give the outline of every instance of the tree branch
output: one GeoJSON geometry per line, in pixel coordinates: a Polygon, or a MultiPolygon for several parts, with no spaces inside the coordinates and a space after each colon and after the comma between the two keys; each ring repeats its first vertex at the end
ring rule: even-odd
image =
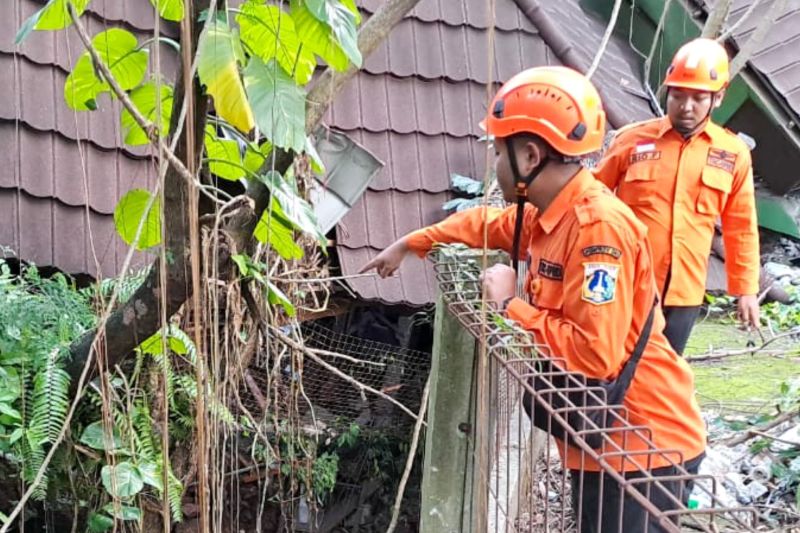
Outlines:
{"type": "Polygon", "coordinates": [[[732,4],[732,0],[716,0],[703,28],[701,37],[705,38],[714,39],[718,37],[721,33],[732,4]]]}
{"type": "MultiPolygon", "coordinates": [[[[364,60],[380,45],[384,42],[394,26],[402,19],[405,14],[415,7],[419,0],[388,0],[365,22],[358,35],[358,46],[364,60]]],[[[336,96],[347,81],[354,76],[358,69],[351,65],[345,72],[341,73],[329,68],[322,74],[308,95],[306,110],[306,132],[312,132],[316,127],[336,96]]]]}
{"type": "MultiPolygon", "coordinates": [[[[418,416],[397,400],[386,394],[374,388],[364,384],[325,361],[314,351],[267,323],[246,282],[242,282],[241,287],[242,296],[262,335],[268,340],[271,336],[276,338],[281,342],[296,350],[300,351],[330,372],[353,385],[363,394],[363,390],[369,392],[395,405],[415,420],[418,416]]],[[[335,354],[340,357],[346,357],[339,354],[335,354]]],[[[321,352],[329,354],[332,352],[321,352]]]]}
{"type": "Polygon", "coordinates": [[[121,104],[130,112],[134,120],[144,131],[152,144],[161,149],[170,164],[174,167],[178,174],[189,182],[194,181],[194,177],[188,170],[181,160],[165,145],[156,125],[143,116],[130,99],[128,94],[123,90],[105,63],[101,59],[91,43],[91,38],[82,23],[72,3],[68,1],[67,6],[74,25],[80,38],[91,57],[96,69],[98,69],[116,97],[120,100],[121,104]]]}
{"type": "MultiPolygon", "coordinates": [[[[171,316],[183,305],[190,293],[188,255],[189,224],[188,219],[188,183],[171,165],[165,177],[164,192],[164,205],[170,208],[164,210],[165,244],[170,262],[167,266],[167,302],[161,302],[159,291],[159,259],[154,263],[145,281],[131,298],[111,315],[103,328],[88,333],[72,344],[66,369],[75,383],[90,353],[95,337],[101,336],[105,342],[109,367],[114,367],[136,347],[160,328],[159,306],[166,305],[166,315],[171,316]]],[[[359,30],[359,47],[364,59],[385,40],[392,28],[420,0],[387,0],[359,30]]],[[[306,132],[312,132],[342,87],[358,70],[352,67],[343,73],[334,73],[329,67],[320,77],[308,95],[307,107],[306,132]]],[[[251,241],[253,232],[260,216],[267,204],[268,195],[263,184],[250,179],[247,194],[256,201],[253,210],[244,210],[226,224],[226,230],[243,242],[251,241]]],[[[194,114],[198,118],[194,126],[195,138],[202,138],[208,102],[198,81],[194,79],[194,92],[197,109],[194,114]]],[[[285,172],[293,162],[292,154],[276,149],[265,167],[285,172]]],[[[177,123],[183,101],[183,81],[180,77],[174,92],[172,121],[177,123]]],[[[186,162],[184,130],[174,152],[179,161],[186,162]]],[[[208,6],[208,0],[195,2],[195,16],[208,6]]],[[[193,35],[192,51],[195,51],[200,30],[199,25],[193,35]]],[[[170,131],[176,131],[176,124],[172,124],[170,131]]]]}
{"type": "MultiPolygon", "coordinates": [[[[202,138],[208,102],[199,83],[195,79],[193,86],[196,109],[197,123],[180,128],[180,134],[173,144],[175,148],[174,154],[181,166],[168,165],[164,178],[163,190],[164,206],[163,221],[165,238],[164,243],[170,263],[166,267],[167,302],[162,302],[160,295],[160,259],[156,259],[151,267],[145,280],[130,299],[113,312],[104,323],[73,342],[70,347],[70,355],[64,368],[72,379],[72,390],[76,391],[76,384],[86,362],[92,354],[95,341],[104,344],[108,367],[112,368],[117,365],[137,346],[161,328],[160,305],[166,306],[167,317],[173,315],[189,296],[188,277],[189,201],[198,201],[189,194],[189,186],[195,178],[186,179],[187,166],[183,163],[188,160],[185,139],[189,128],[193,128],[195,138],[202,138]]],[[[174,92],[171,131],[178,131],[183,101],[185,79],[179,74],[174,92]]],[[[195,3],[194,17],[208,7],[208,0],[202,0],[195,3]]],[[[202,23],[196,23],[197,27],[190,47],[195,52],[202,23]]],[[[194,167],[199,166],[199,158],[194,167]]]]}
{"type": "Polygon", "coordinates": [[[431,376],[429,375],[423,391],[419,413],[415,424],[412,441],[408,453],[405,468],[400,481],[394,505],[390,524],[387,529],[387,533],[393,533],[397,524],[406,484],[410,475],[413,465],[422,426],[428,406],[428,402],[431,380],[431,376]]]}
{"type": "Polygon", "coordinates": [[[759,432],[762,433],[792,419],[800,414],[800,410],[796,409],[784,413],[778,416],[767,424],[748,430],[743,433],[724,442],[725,445],[729,447],[734,447],[758,436],[759,432]]]}
{"type": "Polygon", "coordinates": [[[749,38],[739,49],[739,53],[732,59],[730,77],[732,80],[744,67],[752,55],[761,44],[766,36],[772,28],[777,18],[783,14],[786,4],[786,0],[775,0],[770,8],[765,14],[749,38]]]}
{"type": "Polygon", "coordinates": [[[586,73],[587,78],[591,79],[599,65],[615,28],[622,2],[622,0],[616,0],[613,8],[612,13],[599,47],[596,53],[592,63],[586,73]]]}
{"type": "MultiPolygon", "coordinates": [[[[752,355],[763,350],[771,344],[780,339],[798,335],[800,332],[796,327],[792,330],[782,333],[764,341],[760,346],[736,350],[732,350],[716,353],[710,353],[698,356],[685,358],[690,363],[719,360],[730,357],[744,355],[752,355]]],[[[792,352],[789,350],[780,350],[775,352],[779,354],[787,354],[792,352]]]]}

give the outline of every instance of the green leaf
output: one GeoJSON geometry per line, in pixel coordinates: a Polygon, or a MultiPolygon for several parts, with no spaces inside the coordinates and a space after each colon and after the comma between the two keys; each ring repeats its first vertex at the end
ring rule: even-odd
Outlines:
{"type": "Polygon", "coordinates": [[[309,156],[312,170],[319,175],[324,175],[326,172],[324,164],[311,138],[307,136],[306,140],[305,153],[309,156]]]}
{"type": "Polygon", "coordinates": [[[252,130],[255,124],[253,113],[247,98],[238,69],[239,58],[243,56],[238,36],[224,22],[215,21],[207,24],[200,37],[198,47],[198,76],[212,97],[217,114],[242,132],[247,133],[252,130]]]}
{"type": "Polygon", "coordinates": [[[272,144],[265,140],[260,146],[257,146],[253,143],[248,144],[245,152],[244,163],[245,168],[254,174],[258,173],[272,150],[272,144]]]}
{"type": "Polygon", "coordinates": [[[293,317],[297,314],[294,306],[284,292],[274,284],[271,282],[267,281],[268,299],[269,303],[273,305],[281,305],[289,317],[293,317]]]}
{"type": "MultiPolygon", "coordinates": [[[[182,338],[188,338],[185,333],[179,336],[175,336],[181,330],[176,326],[170,325],[167,341],[170,350],[178,354],[183,355],[187,354],[189,350],[182,338]]],[[[139,350],[150,355],[159,355],[163,354],[163,350],[162,331],[160,330],[154,334],[139,345],[139,350]]]]}
{"type": "MultiPolygon", "coordinates": [[[[186,355],[192,347],[186,345],[184,338],[188,341],[188,335],[184,334],[183,338],[176,337],[172,333],[168,340],[169,346],[172,351],[177,354],[182,355],[186,355]]],[[[176,326],[175,329],[179,329],[176,326]]]]}
{"type": "Polygon", "coordinates": [[[279,203],[286,219],[296,228],[317,239],[323,248],[327,243],[327,239],[320,227],[313,209],[309,203],[295,193],[285,179],[277,171],[270,171],[266,175],[260,176],[259,180],[267,186],[271,194],[279,203]]]}
{"type": "Polygon", "coordinates": [[[240,254],[236,254],[231,256],[231,258],[238,267],[240,272],[240,275],[245,277],[248,276],[249,270],[249,265],[248,267],[249,259],[247,256],[240,254]]]}
{"type": "Polygon", "coordinates": [[[122,505],[117,505],[116,508],[113,502],[103,507],[103,511],[120,520],[127,521],[136,521],[140,520],[142,515],[141,510],[137,507],[122,505]]]}
{"type": "MultiPolygon", "coordinates": [[[[148,55],[147,50],[138,50],[138,41],[132,33],[118,28],[113,28],[96,35],[92,40],[92,44],[103,63],[107,66],[122,89],[126,91],[131,90],[142,82],[147,69],[148,55]]],[[[107,83],[97,77],[89,52],[85,51],[79,58],[72,72],[68,75],[64,89],[65,101],[70,108],[77,110],[92,110],[97,97],[110,89],[107,83]]]]}
{"type": "Polygon", "coordinates": [[[151,4],[155,7],[160,16],[165,19],[171,21],[178,22],[182,20],[184,16],[184,0],[150,0],[151,4]]]}
{"type": "Polygon", "coordinates": [[[16,369],[12,367],[5,368],[5,374],[0,377],[0,403],[5,402],[10,404],[20,397],[21,391],[21,384],[19,375],[16,369]]]}
{"type": "Polygon", "coordinates": [[[227,180],[236,181],[245,177],[246,173],[243,167],[243,163],[238,142],[232,139],[224,139],[217,136],[213,126],[207,125],[205,132],[205,139],[204,143],[209,164],[209,168],[211,172],[219,177],[227,180]]]}
{"type": "Polygon", "coordinates": [[[161,355],[163,352],[163,345],[162,334],[161,329],[140,344],[138,348],[142,352],[151,355],[161,355]]]}
{"type": "Polygon", "coordinates": [[[141,189],[133,189],[124,195],[117,205],[114,212],[114,219],[116,230],[123,240],[129,245],[133,244],[140,223],[144,218],[144,225],[136,249],[145,250],[161,243],[160,201],[155,199],[149,211],[145,211],[152,196],[148,191],[141,189]]]}
{"type": "Polygon", "coordinates": [[[362,18],[360,13],[354,0],[341,0],[345,7],[354,15],[356,25],[360,25],[362,18]]]}
{"type": "Polygon", "coordinates": [[[117,450],[121,445],[121,438],[117,428],[112,428],[112,434],[110,438],[111,449],[107,447],[106,435],[102,421],[96,421],[85,428],[79,440],[82,443],[94,449],[103,451],[108,450],[117,450]]]}
{"type": "MultiPolygon", "coordinates": [[[[156,82],[149,82],[129,92],[130,99],[140,112],[151,122],[155,124],[158,120],[158,111],[160,107],[160,120],[159,133],[163,136],[168,131],[170,123],[173,103],[173,90],[170,85],[162,83],[160,89],[160,98],[157,98],[156,82]]],[[[123,107],[121,114],[121,124],[124,136],[124,143],[134,146],[149,144],[149,140],[145,132],[138,125],[129,111],[123,107]]]]}
{"type": "Polygon", "coordinates": [[[114,466],[110,465],[104,466],[101,471],[101,476],[104,487],[113,497],[124,499],[131,498],[140,492],[144,488],[144,483],[138,469],[128,462],[122,462],[114,466]]]}
{"type": "Polygon", "coordinates": [[[256,57],[252,57],[244,71],[244,77],[247,94],[256,116],[257,123],[264,136],[274,145],[300,153],[305,145],[305,92],[272,60],[266,64],[256,57]]]}
{"type": "Polygon", "coordinates": [[[49,0],[47,4],[24,22],[17,34],[15,40],[16,45],[21,44],[28,35],[34,30],[59,30],[67,27],[72,24],[72,19],[68,10],[68,1],[72,3],[78,16],[82,14],[91,0],[49,0]]]}
{"type": "Polygon", "coordinates": [[[270,209],[265,209],[254,231],[254,236],[261,242],[270,245],[282,258],[289,260],[303,258],[303,249],[295,242],[292,228],[281,209],[279,203],[273,198],[270,203],[270,209]]]}
{"type": "Polygon", "coordinates": [[[9,444],[15,444],[24,434],[24,429],[21,427],[19,427],[10,434],[8,438],[9,442],[9,444]]]}
{"type": "Polygon", "coordinates": [[[90,533],[102,533],[111,529],[114,527],[114,520],[108,516],[96,512],[91,514],[88,520],[88,528],[90,533]]]}
{"type": "Polygon", "coordinates": [[[13,419],[21,421],[22,420],[22,416],[20,412],[9,405],[5,403],[0,402],[0,414],[7,416],[13,419]]]}
{"type": "Polygon", "coordinates": [[[327,25],[332,30],[337,44],[347,57],[356,67],[361,67],[362,57],[357,45],[357,17],[346,4],[339,0],[304,0],[305,7],[318,21],[327,25]]]}
{"type": "Polygon", "coordinates": [[[236,18],[241,30],[241,38],[244,45],[256,56],[265,62],[275,58],[286,73],[294,78],[299,85],[304,85],[310,81],[316,66],[316,61],[312,50],[303,46],[296,31],[294,21],[291,16],[275,6],[261,4],[253,0],[244,3],[236,18]]]}
{"type": "Polygon", "coordinates": [[[325,62],[336,70],[343,71],[349,67],[348,57],[339,44],[330,26],[317,19],[309,10],[303,0],[291,0],[291,14],[297,33],[305,46],[322,58],[325,62]]]}
{"type": "Polygon", "coordinates": [[[144,483],[155,488],[160,491],[163,491],[163,479],[161,473],[161,469],[157,464],[147,462],[149,463],[143,463],[138,466],[138,469],[144,483]]]}

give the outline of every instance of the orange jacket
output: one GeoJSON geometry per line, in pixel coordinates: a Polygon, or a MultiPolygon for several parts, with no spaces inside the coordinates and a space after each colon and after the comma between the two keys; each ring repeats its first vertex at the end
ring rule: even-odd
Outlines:
{"type": "MultiPolygon", "coordinates": [[[[565,359],[568,369],[581,372],[590,377],[608,379],[616,376],[632,351],[653,304],[655,289],[646,229],[610,191],[584,170],[571,180],[540,217],[530,204],[526,209],[521,242],[532,261],[526,282],[531,304],[515,297],[508,306],[508,316],[533,333],[537,342],[547,344],[553,353],[565,359]]],[[[693,375],[687,363],[672,350],[663,334],[664,318],[659,310],[654,319],[650,340],[643,354],[624,402],[628,408],[631,424],[650,427],[655,444],[660,448],[682,451],[685,461],[697,456],[705,449],[705,429],[694,394],[693,375]]],[[[405,239],[412,250],[422,256],[437,243],[462,242],[473,247],[483,247],[484,207],[455,214],[441,223],[410,233],[405,239]]],[[[511,251],[516,207],[504,209],[488,208],[488,247],[511,251]]],[[[568,448],[563,458],[567,467],[573,469],[600,470],[579,449],[568,448]]],[[[615,433],[615,440],[630,451],[647,449],[642,441],[629,434],[624,445],[622,433],[615,433]]],[[[665,466],[668,462],[654,456],[651,467],[665,466]]],[[[610,460],[618,470],[624,469],[618,460],[610,460]]],[[[647,457],[639,456],[640,465],[646,465],[647,457]]],[[[626,462],[625,471],[635,468],[626,462]]]]}
{"type": "Polygon", "coordinates": [[[726,254],[728,292],[733,295],[750,295],[758,293],[759,245],[750,152],[738,137],[709,121],[702,132],[686,140],[672,128],[668,118],[661,118],[629,126],[620,131],[603,159],[595,170],[595,175],[620,197],[648,227],[648,237],[653,250],[654,272],[662,296],[669,273],[670,282],[663,302],[664,306],[694,306],[702,304],[705,292],[708,259],[717,216],[721,218],[726,254]]]}

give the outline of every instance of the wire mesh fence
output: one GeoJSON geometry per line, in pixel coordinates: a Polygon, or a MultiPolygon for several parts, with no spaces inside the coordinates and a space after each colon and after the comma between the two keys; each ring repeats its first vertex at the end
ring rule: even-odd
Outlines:
{"type": "MultiPolygon", "coordinates": [[[[252,412],[260,412],[259,391],[270,390],[269,381],[276,379],[283,385],[277,389],[289,393],[291,380],[301,381],[304,394],[308,401],[298,403],[299,407],[309,419],[313,416],[316,426],[346,426],[354,422],[364,429],[377,427],[384,431],[398,431],[406,433],[415,421],[387,400],[356,384],[368,387],[398,402],[414,413],[419,411],[421,394],[430,369],[430,354],[384,343],[357,337],[334,331],[314,322],[299,324],[299,332],[305,346],[330,367],[328,368],[310,358],[304,358],[302,369],[293,366],[290,347],[286,346],[285,353],[272,353],[269,363],[265,357],[255,359],[249,370],[249,387],[242,395],[244,405],[252,412]],[[339,373],[332,372],[331,367],[339,373]]],[[[286,402],[276,401],[278,408],[286,402]]]]}
{"type": "Polygon", "coordinates": [[[690,473],[693,457],[684,457],[680,451],[657,448],[648,427],[630,424],[626,407],[607,403],[604,389],[588,386],[584,375],[564,371],[565,364],[544,345],[536,344],[530,335],[499,316],[482,312],[479,278],[481,257],[443,248],[434,256],[438,283],[449,313],[478,341],[485,342],[488,393],[487,414],[474,430],[489,443],[474,455],[474,468],[483,470],[483,475],[473,476],[475,492],[484,491],[484,509],[473,506],[467,512],[479,517],[487,532],[589,531],[600,532],[759,531],[755,508],[724,506],[717,495],[717,479],[690,473]],[[620,491],[619,508],[593,507],[585,491],[597,489],[600,502],[605,491],[620,491]],[[558,456],[566,456],[569,448],[580,456],[581,468],[570,471],[561,465],[558,456]],[[529,412],[546,413],[545,433],[533,427],[529,412]],[[631,511],[642,509],[645,522],[635,526],[631,522],[631,511]],[[562,439],[548,439],[547,434],[562,435],[562,439]]]}

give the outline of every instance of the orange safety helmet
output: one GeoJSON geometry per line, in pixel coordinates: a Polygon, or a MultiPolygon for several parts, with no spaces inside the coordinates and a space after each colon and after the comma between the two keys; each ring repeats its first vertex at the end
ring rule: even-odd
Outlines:
{"type": "Polygon", "coordinates": [[[728,55],[724,47],[714,39],[698,38],[683,45],[675,55],[669,68],[664,82],[666,86],[704,91],[715,93],[725,88],[728,84],[730,76],[728,55]]]}
{"type": "Polygon", "coordinates": [[[550,144],[553,149],[566,156],[581,156],[600,150],[605,132],[605,116],[599,94],[588,78],[576,71],[565,67],[535,67],[523,71],[514,76],[502,86],[492,101],[489,116],[479,124],[489,135],[500,138],[508,137],[518,133],[529,133],[536,134],[550,144]]]}

